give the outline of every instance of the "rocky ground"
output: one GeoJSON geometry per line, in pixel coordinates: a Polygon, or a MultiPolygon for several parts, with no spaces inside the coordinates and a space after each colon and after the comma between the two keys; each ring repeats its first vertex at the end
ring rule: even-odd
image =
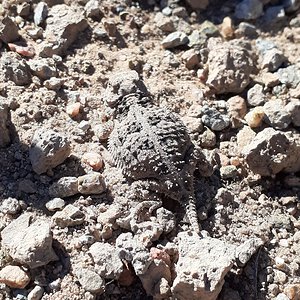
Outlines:
{"type": "Polygon", "coordinates": [[[0,71],[0,219],[1,241],[0,299],[56,300],[61,299],[217,299],[222,300],[259,299],[300,300],[300,207],[299,203],[300,173],[300,3],[296,0],[245,0],[241,1],[177,0],[145,1],[117,0],[50,0],[40,1],[3,0],[0,5],[0,38],[1,44],[0,71]],[[107,150],[107,140],[115,124],[104,100],[106,84],[112,73],[133,70],[138,72],[158,106],[166,107],[179,114],[189,130],[193,142],[201,147],[214,168],[213,176],[204,177],[196,170],[195,183],[198,215],[202,230],[199,236],[192,231],[181,206],[164,196],[163,205],[150,215],[145,212],[143,221],[133,222],[130,218],[137,204],[130,197],[131,185],[114,164],[107,150]]]}

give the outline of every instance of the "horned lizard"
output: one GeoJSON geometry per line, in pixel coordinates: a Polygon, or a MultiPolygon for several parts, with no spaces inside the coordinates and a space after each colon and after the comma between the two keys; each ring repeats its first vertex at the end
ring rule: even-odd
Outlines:
{"type": "Polygon", "coordinates": [[[143,206],[149,205],[150,212],[161,205],[159,194],[163,194],[179,202],[185,209],[193,230],[198,233],[200,232],[196,211],[193,178],[195,169],[202,156],[200,149],[193,144],[186,128],[178,115],[165,108],[159,107],[153,104],[152,98],[136,71],[116,73],[109,80],[104,96],[106,102],[108,106],[115,109],[116,124],[109,138],[108,149],[117,166],[123,170],[124,175],[133,181],[132,185],[138,190],[152,192],[147,194],[141,192],[143,206]]]}

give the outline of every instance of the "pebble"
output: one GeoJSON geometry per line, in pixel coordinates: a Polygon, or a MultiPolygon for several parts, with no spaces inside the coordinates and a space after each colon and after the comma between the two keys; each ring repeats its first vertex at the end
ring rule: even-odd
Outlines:
{"type": "Polygon", "coordinates": [[[34,22],[36,26],[39,26],[44,22],[48,15],[48,7],[46,3],[44,2],[39,2],[34,10],[34,22]]]}
{"type": "Polygon", "coordinates": [[[43,296],[44,292],[44,288],[38,285],[36,285],[29,293],[27,297],[28,300],[40,300],[43,296]]]}
{"type": "Polygon", "coordinates": [[[69,156],[71,151],[70,144],[67,138],[62,134],[49,129],[41,128],[36,130],[33,137],[29,151],[29,158],[31,162],[33,171],[40,175],[64,162],[65,159],[69,156]]]}
{"type": "Polygon", "coordinates": [[[100,5],[100,1],[98,0],[89,0],[84,7],[84,9],[86,16],[91,18],[100,19],[101,15],[100,5]]]}
{"type": "Polygon", "coordinates": [[[204,131],[199,137],[199,140],[201,147],[206,148],[213,148],[216,144],[216,136],[214,132],[207,127],[206,128],[205,126],[204,131]]]}
{"type": "Polygon", "coordinates": [[[260,80],[261,83],[267,87],[273,87],[279,84],[279,79],[276,73],[264,72],[266,73],[262,73],[260,80]]]}
{"type": "Polygon", "coordinates": [[[275,296],[279,293],[279,288],[277,284],[271,283],[273,284],[269,284],[268,287],[268,291],[271,295],[272,296],[274,297],[275,296]]]}
{"type": "Polygon", "coordinates": [[[237,5],[235,9],[235,17],[239,19],[243,19],[248,20],[256,19],[262,15],[263,13],[263,4],[261,1],[257,0],[244,0],[237,4],[237,5]]]}
{"type": "Polygon", "coordinates": [[[294,88],[298,87],[297,86],[300,82],[300,68],[296,65],[291,65],[285,68],[280,68],[276,73],[278,77],[280,82],[290,87],[294,88]]]}
{"type": "Polygon", "coordinates": [[[1,269],[0,274],[0,282],[3,283],[12,288],[17,288],[22,289],[26,287],[30,281],[31,280],[28,274],[22,269],[18,266],[12,266],[8,265],[1,269]]]}
{"type": "Polygon", "coordinates": [[[265,115],[264,108],[260,106],[256,106],[258,107],[255,107],[246,114],[244,118],[248,125],[252,128],[256,128],[261,126],[262,124],[263,119],[265,115]]]}
{"type": "Polygon", "coordinates": [[[192,69],[194,68],[200,63],[199,56],[195,50],[193,49],[189,49],[183,53],[181,57],[185,63],[186,68],[188,69],[192,69]]]}
{"type": "Polygon", "coordinates": [[[205,44],[207,40],[207,37],[202,31],[201,34],[199,30],[193,30],[191,34],[188,37],[189,41],[188,45],[190,48],[195,47],[200,48],[204,47],[205,44]]]}
{"type": "Polygon", "coordinates": [[[84,120],[83,120],[78,124],[78,128],[83,131],[87,131],[91,126],[89,122],[90,121],[84,120]]]}
{"type": "Polygon", "coordinates": [[[287,60],[288,59],[284,56],[283,52],[276,48],[272,48],[264,53],[263,56],[261,64],[261,68],[264,69],[265,69],[270,72],[274,72],[278,70],[282,64],[283,65],[287,60]]]}
{"type": "Polygon", "coordinates": [[[238,171],[236,166],[232,165],[227,165],[229,166],[222,166],[220,169],[220,175],[222,179],[225,179],[234,178],[238,175],[238,171]]]}
{"type": "Polygon", "coordinates": [[[105,283],[101,276],[94,271],[86,268],[78,268],[75,272],[79,282],[84,289],[84,290],[88,291],[92,293],[96,293],[98,295],[102,294],[105,290],[105,283]]]}
{"type": "Polygon", "coordinates": [[[83,154],[81,161],[87,164],[92,167],[93,170],[95,171],[99,171],[103,166],[103,160],[101,155],[95,152],[88,152],[83,154]]]}
{"type": "Polygon", "coordinates": [[[9,214],[13,215],[17,214],[20,210],[21,208],[18,200],[14,198],[10,197],[3,200],[0,206],[0,211],[5,214],[9,214]]]}
{"type": "Polygon", "coordinates": [[[222,25],[221,23],[221,28],[220,32],[222,36],[226,39],[230,39],[234,37],[234,27],[232,19],[229,17],[225,17],[223,20],[222,25]]]}
{"type": "Polygon", "coordinates": [[[279,241],[279,245],[282,247],[287,248],[289,247],[289,243],[287,239],[280,239],[279,241]]]}
{"type": "Polygon", "coordinates": [[[266,101],[267,99],[264,93],[263,92],[263,86],[259,84],[255,84],[253,87],[248,90],[247,95],[247,101],[249,105],[254,106],[258,106],[263,105],[266,101]]]}
{"type": "Polygon", "coordinates": [[[291,121],[295,127],[299,127],[300,125],[300,103],[299,99],[291,99],[289,103],[285,106],[286,111],[290,114],[291,118],[291,121]]]}
{"type": "Polygon", "coordinates": [[[281,99],[277,99],[273,100],[270,100],[265,103],[263,107],[263,108],[265,115],[264,121],[271,126],[276,129],[284,129],[288,127],[291,122],[291,114],[287,111],[286,107],[281,99]]]}
{"type": "Polygon", "coordinates": [[[106,189],[106,187],[104,179],[101,173],[93,172],[88,174],[78,177],[78,192],[82,194],[99,194],[103,193],[106,189]]]}
{"type": "Polygon", "coordinates": [[[200,26],[199,30],[200,34],[204,34],[205,36],[210,37],[218,36],[219,34],[219,30],[217,26],[211,22],[207,20],[200,25],[200,26]]]}
{"type": "Polygon", "coordinates": [[[231,119],[232,126],[233,128],[237,128],[241,126],[242,125],[241,121],[245,116],[247,112],[247,105],[245,99],[239,96],[233,96],[227,100],[228,114],[230,115],[231,119]]]}
{"type": "Polygon", "coordinates": [[[222,114],[217,110],[215,108],[211,108],[207,106],[204,106],[201,111],[202,113],[202,118],[201,116],[202,123],[214,131],[220,131],[224,129],[230,125],[230,119],[227,115],[223,114],[222,114]]]}
{"type": "Polygon", "coordinates": [[[278,270],[274,270],[274,281],[275,283],[279,283],[284,284],[287,280],[287,275],[282,271],[278,270]]]}
{"type": "Polygon", "coordinates": [[[239,22],[238,28],[235,32],[236,37],[241,38],[239,37],[244,37],[253,38],[257,37],[257,32],[256,27],[252,24],[245,22],[241,22],[240,24],[239,22]]]}
{"type": "Polygon", "coordinates": [[[61,88],[65,81],[64,79],[55,77],[51,77],[50,79],[44,81],[44,85],[47,89],[57,91],[61,88]]]}
{"type": "Polygon", "coordinates": [[[162,47],[165,49],[169,49],[177,47],[183,45],[188,44],[189,40],[187,36],[184,32],[176,31],[174,32],[169,34],[161,43],[162,47]]]}
{"type": "Polygon", "coordinates": [[[72,196],[78,193],[78,179],[75,177],[63,177],[58,180],[58,181],[53,183],[49,188],[49,195],[53,197],[57,197],[62,198],[72,196]]]}
{"type": "Polygon", "coordinates": [[[170,33],[175,31],[175,27],[173,22],[171,18],[165,16],[163,13],[159,12],[155,15],[155,16],[154,20],[157,27],[162,31],[166,33],[170,33]]]}
{"type": "Polygon", "coordinates": [[[61,211],[56,212],[52,217],[52,222],[57,225],[63,228],[71,226],[81,225],[85,220],[85,214],[78,208],[71,204],[69,204],[61,211]]]}
{"type": "Polygon", "coordinates": [[[61,210],[65,205],[65,201],[63,199],[59,198],[55,198],[49,201],[45,204],[46,208],[50,211],[54,211],[61,210]]]}
{"type": "Polygon", "coordinates": [[[75,102],[77,103],[72,103],[67,105],[66,109],[66,113],[72,118],[76,118],[74,117],[78,116],[79,112],[80,112],[81,104],[80,102],[75,102]]]}

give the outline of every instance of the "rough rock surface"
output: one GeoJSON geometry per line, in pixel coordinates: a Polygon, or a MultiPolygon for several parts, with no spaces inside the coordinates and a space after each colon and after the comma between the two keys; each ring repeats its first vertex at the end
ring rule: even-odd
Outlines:
{"type": "Polygon", "coordinates": [[[28,266],[31,268],[35,268],[46,265],[51,261],[54,261],[58,259],[52,247],[52,233],[50,228],[50,224],[46,221],[39,220],[33,221],[33,215],[29,213],[22,215],[7,226],[2,230],[1,235],[2,240],[1,244],[4,250],[14,261],[28,266]]]}
{"type": "Polygon", "coordinates": [[[0,103],[0,133],[1,131],[0,140],[0,147],[3,147],[7,146],[10,142],[10,132],[8,127],[9,115],[9,109],[7,104],[5,103],[0,103]]]}
{"type": "Polygon", "coordinates": [[[43,173],[55,167],[60,164],[69,156],[70,152],[70,144],[66,137],[52,130],[47,130],[41,129],[36,131],[33,137],[30,150],[29,151],[29,156],[32,166],[33,170],[38,174],[43,173]]]}
{"type": "Polygon", "coordinates": [[[215,90],[217,94],[228,93],[240,93],[249,84],[250,80],[250,75],[253,69],[253,63],[250,55],[247,49],[235,45],[228,42],[224,43],[220,43],[217,41],[208,45],[209,49],[208,60],[209,70],[208,77],[206,83],[208,85],[215,90]],[[240,72],[234,72],[237,68],[240,72]]]}
{"type": "Polygon", "coordinates": [[[30,281],[30,278],[27,273],[18,266],[7,266],[0,270],[0,283],[3,283],[10,287],[15,288],[23,289],[27,286],[30,281]]]}
{"type": "Polygon", "coordinates": [[[14,21],[9,17],[6,16],[6,17],[1,18],[0,23],[0,40],[6,43],[13,42],[17,40],[20,36],[18,32],[18,28],[14,21]]]}
{"type": "Polygon", "coordinates": [[[224,278],[233,265],[235,254],[235,247],[232,245],[227,245],[219,240],[210,238],[199,239],[199,236],[188,233],[181,233],[179,236],[179,258],[175,268],[177,274],[172,287],[172,292],[177,299],[211,300],[215,300],[221,290],[224,283],[224,278]]]}

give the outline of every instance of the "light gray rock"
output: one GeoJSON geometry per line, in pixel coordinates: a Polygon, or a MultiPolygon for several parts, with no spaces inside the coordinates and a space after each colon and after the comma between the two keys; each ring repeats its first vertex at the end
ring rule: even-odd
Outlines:
{"type": "Polygon", "coordinates": [[[20,210],[21,208],[18,200],[14,198],[10,197],[8,198],[3,200],[0,206],[0,211],[5,214],[9,214],[13,215],[17,214],[20,210]]]}
{"type": "Polygon", "coordinates": [[[258,106],[263,105],[266,101],[267,99],[264,93],[263,92],[263,86],[259,84],[255,84],[253,87],[248,90],[247,95],[247,101],[249,105],[254,106],[258,106]]]}
{"type": "Polygon", "coordinates": [[[0,79],[4,82],[12,81],[13,82],[17,85],[21,86],[30,84],[32,80],[31,79],[30,69],[26,61],[25,60],[20,58],[19,54],[18,54],[14,52],[5,52],[1,54],[0,65],[0,79]]]}
{"type": "Polygon", "coordinates": [[[222,179],[225,179],[234,178],[238,175],[238,171],[236,166],[232,165],[227,165],[229,166],[222,166],[220,169],[220,175],[222,179]]]}
{"type": "Polygon", "coordinates": [[[83,289],[92,293],[95,293],[99,295],[103,293],[105,290],[105,283],[101,276],[92,270],[85,268],[77,268],[75,272],[77,278],[83,289]]]}
{"type": "Polygon", "coordinates": [[[179,258],[175,268],[176,274],[172,288],[173,297],[180,300],[190,299],[191,300],[215,300],[220,292],[224,283],[224,277],[230,270],[233,265],[235,257],[235,246],[226,243],[214,238],[200,238],[198,235],[186,232],[178,233],[179,241],[179,258]]]}
{"type": "Polygon", "coordinates": [[[74,177],[63,177],[58,180],[58,181],[53,183],[49,188],[49,192],[50,196],[54,197],[58,197],[62,198],[72,196],[78,193],[78,178],[74,177]]]}
{"type": "Polygon", "coordinates": [[[287,173],[292,172],[296,172],[300,170],[300,135],[297,133],[276,131],[274,128],[266,128],[257,134],[253,140],[249,144],[245,146],[242,152],[250,169],[255,173],[265,176],[269,176],[274,175],[282,171],[287,173]]]}
{"type": "Polygon", "coordinates": [[[263,3],[259,0],[243,0],[243,1],[237,4],[235,11],[235,17],[237,17],[239,19],[243,19],[248,20],[255,19],[259,17],[263,14],[263,3]]]}
{"type": "Polygon", "coordinates": [[[110,279],[117,279],[123,270],[123,263],[119,257],[118,252],[115,247],[108,243],[96,242],[90,247],[89,252],[92,257],[95,264],[95,269],[99,275],[103,278],[110,279]]]}
{"type": "Polygon", "coordinates": [[[10,136],[10,132],[8,126],[8,122],[10,119],[9,108],[7,104],[5,103],[0,103],[0,147],[5,147],[9,145],[11,141],[10,136]]]}
{"type": "Polygon", "coordinates": [[[208,44],[209,51],[208,60],[208,66],[209,72],[206,84],[212,88],[217,94],[228,93],[241,93],[249,83],[251,74],[253,69],[253,63],[250,55],[248,51],[245,47],[241,47],[229,42],[221,42],[217,39],[210,38],[208,44]]]}
{"type": "Polygon", "coordinates": [[[88,174],[78,177],[78,192],[82,194],[99,194],[103,193],[106,189],[106,187],[104,179],[101,173],[93,172],[88,174]]]}
{"type": "Polygon", "coordinates": [[[291,99],[291,100],[285,107],[286,111],[290,114],[292,122],[294,126],[299,127],[300,125],[300,100],[298,99],[291,99]]]}
{"type": "Polygon", "coordinates": [[[298,65],[291,65],[285,68],[280,68],[276,73],[278,77],[280,82],[290,87],[296,88],[297,86],[300,82],[300,66],[298,65]]]}
{"type": "Polygon", "coordinates": [[[15,262],[29,266],[31,268],[35,268],[46,265],[51,261],[59,260],[58,259],[52,247],[52,234],[50,224],[46,221],[38,219],[40,220],[33,221],[33,214],[25,213],[12,222],[2,230],[1,235],[2,240],[1,244],[4,250],[15,262]]]}
{"type": "Polygon", "coordinates": [[[13,21],[10,17],[6,16],[7,17],[1,17],[0,22],[0,40],[6,43],[14,42],[14,41],[18,40],[20,36],[18,32],[18,27],[13,21]]]}
{"type": "Polygon", "coordinates": [[[177,32],[170,33],[161,43],[162,47],[165,49],[169,49],[177,47],[183,45],[188,44],[189,40],[187,36],[184,32],[176,31],[177,32]]]}
{"type": "Polygon", "coordinates": [[[51,58],[39,58],[37,59],[30,59],[28,63],[31,70],[34,75],[38,77],[42,80],[46,80],[51,78],[52,77],[56,77],[58,73],[56,68],[55,61],[51,58]]]}
{"type": "Polygon", "coordinates": [[[48,5],[44,2],[39,2],[35,8],[34,11],[34,22],[36,26],[39,26],[43,24],[46,19],[48,15],[48,5]]]}
{"type": "Polygon", "coordinates": [[[120,234],[116,240],[116,246],[117,252],[119,257],[131,263],[134,269],[135,273],[139,276],[145,273],[152,262],[150,255],[145,245],[135,236],[131,233],[127,232],[129,233],[124,233],[120,234]]]}
{"type": "Polygon", "coordinates": [[[71,204],[69,204],[61,211],[56,212],[52,217],[52,222],[57,225],[63,228],[71,226],[74,226],[79,225],[83,223],[85,219],[85,214],[78,208],[71,204]]]}
{"type": "Polygon", "coordinates": [[[264,121],[271,126],[276,129],[284,129],[288,127],[291,122],[291,113],[286,109],[285,105],[282,100],[278,99],[274,99],[276,100],[270,100],[265,103],[263,107],[263,108],[265,115],[264,121]]]}
{"type": "Polygon", "coordinates": [[[245,36],[250,38],[254,38],[257,37],[258,34],[257,33],[256,27],[252,24],[245,22],[241,22],[238,26],[238,28],[236,32],[236,36],[240,37],[244,37],[245,36]]]}
{"type": "Polygon", "coordinates": [[[38,174],[42,174],[64,162],[65,159],[69,156],[71,151],[69,142],[65,136],[50,129],[41,128],[35,132],[33,137],[29,151],[29,156],[32,166],[33,170],[38,174]]]}
{"type": "Polygon", "coordinates": [[[228,115],[222,114],[217,110],[215,108],[207,107],[209,106],[204,106],[201,111],[202,115],[201,119],[202,123],[214,131],[220,131],[224,129],[230,125],[230,119],[228,115]]]}
{"type": "Polygon", "coordinates": [[[274,72],[278,70],[281,65],[287,61],[287,59],[284,55],[283,52],[276,48],[272,48],[272,49],[265,51],[262,58],[261,67],[262,69],[266,69],[267,71],[274,72]]]}
{"type": "Polygon", "coordinates": [[[63,199],[59,198],[55,198],[47,202],[45,206],[46,206],[46,208],[50,211],[54,211],[61,210],[65,205],[65,201],[63,199]]]}
{"type": "Polygon", "coordinates": [[[36,285],[29,293],[27,297],[27,300],[40,300],[43,296],[44,292],[44,288],[38,285],[36,285]]]}
{"type": "Polygon", "coordinates": [[[44,41],[40,45],[40,56],[45,57],[51,57],[56,54],[57,55],[64,55],[66,51],[70,46],[76,39],[79,33],[83,31],[87,28],[88,24],[81,11],[76,9],[74,6],[68,6],[63,4],[53,6],[49,10],[49,16],[46,21],[46,29],[44,32],[44,41]]]}

